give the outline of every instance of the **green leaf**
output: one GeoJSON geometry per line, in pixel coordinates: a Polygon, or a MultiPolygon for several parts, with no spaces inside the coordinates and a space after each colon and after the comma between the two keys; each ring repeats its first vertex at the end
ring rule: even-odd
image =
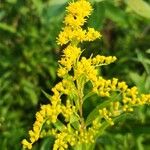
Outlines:
{"type": "Polygon", "coordinates": [[[116,94],[118,95],[114,94],[114,96],[113,96],[109,99],[100,104],[94,109],[93,110],[88,116],[86,120],[86,125],[87,125],[91,124],[94,119],[99,115],[99,109],[101,109],[108,106],[108,104],[109,106],[111,102],[114,101],[118,100],[118,99],[120,96],[120,94],[116,94]]]}
{"type": "Polygon", "coordinates": [[[127,17],[123,10],[119,9],[118,7],[114,6],[115,5],[109,2],[106,2],[105,7],[105,16],[111,20],[115,22],[119,25],[123,27],[127,27],[128,26],[127,17]]]}
{"type": "Polygon", "coordinates": [[[93,92],[89,92],[88,94],[83,97],[83,101],[84,101],[88,98],[96,94],[93,92]]]}
{"type": "Polygon", "coordinates": [[[51,0],[50,3],[52,5],[61,5],[66,3],[67,2],[69,1],[67,0],[58,0],[60,1],[55,0],[51,0]]]}
{"type": "Polygon", "coordinates": [[[16,29],[12,26],[9,25],[5,23],[0,23],[0,29],[3,30],[13,33],[17,32],[16,31],[16,29]]]}
{"type": "Polygon", "coordinates": [[[109,105],[111,103],[108,101],[106,101],[96,107],[88,116],[86,120],[86,125],[87,125],[91,124],[94,119],[99,115],[99,109],[103,108],[109,105]]]}
{"type": "Polygon", "coordinates": [[[94,27],[95,29],[99,29],[100,25],[101,27],[105,16],[105,9],[104,5],[105,3],[101,1],[102,2],[97,3],[99,2],[94,3],[94,10],[92,14],[88,20],[88,26],[94,27]],[[97,21],[92,21],[95,20],[97,21]]]}
{"type": "Polygon", "coordinates": [[[73,114],[70,119],[70,123],[73,128],[77,130],[79,129],[79,124],[80,126],[79,122],[79,118],[80,120],[79,116],[78,116],[75,114],[73,114]]]}
{"type": "Polygon", "coordinates": [[[47,150],[51,148],[52,148],[54,142],[54,138],[52,137],[46,137],[48,138],[44,138],[44,139],[41,146],[40,150],[47,150]]]}
{"type": "Polygon", "coordinates": [[[83,144],[78,144],[73,147],[73,150],[94,150],[95,146],[95,142],[94,144],[88,143],[81,143],[83,144]]]}
{"type": "Polygon", "coordinates": [[[150,19],[150,5],[144,1],[142,0],[127,0],[126,2],[129,8],[136,13],[141,16],[146,18],[150,19]]]}
{"type": "Polygon", "coordinates": [[[43,8],[43,4],[41,0],[32,0],[34,9],[36,9],[34,10],[38,12],[36,13],[40,16],[42,13],[43,8]]]}
{"type": "Polygon", "coordinates": [[[56,78],[56,70],[54,66],[51,66],[51,68],[49,68],[49,72],[53,80],[57,79],[56,78]]]}
{"type": "Polygon", "coordinates": [[[75,130],[79,130],[80,125],[79,121],[75,121],[77,122],[73,122],[71,125],[75,130]]]}
{"type": "Polygon", "coordinates": [[[150,50],[149,48],[146,52],[146,53],[150,54],[150,50]]]}
{"type": "MultiPolygon", "coordinates": [[[[128,118],[128,119],[132,117],[133,117],[133,115],[129,113],[123,113],[125,114],[121,114],[121,115],[114,118],[113,119],[114,122],[117,123],[122,122],[126,119],[128,118]]],[[[104,133],[105,129],[111,125],[109,123],[105,121],[106,122],[102,123],[102,125],[98,133],[97,134],[97,138],[104,133]]]]}
{"type": "Polygon", "coordinates": [[[101,2],[106,0],[90,0],[90,2],[101,2]]]}
{"type": "Polygon", "coordinates": [[[141,93],[149,92],[150,88],[150,76],[145,73],[145,72],[141,75],[138,74],[138,73],[130,71],[129,76],[134,83],[138,88],[141,93]]]}
{"type": "Polygon", "coordinates": [[[0,13],[0,22],[1,20],[5,15],[7,13],[3,10],[1,10],[0,13]]]}
{"type": "Polygon", "coordinates": [[[137,56],[137,60],[142,64],[145,69],[145,72],[146,70],[147,74],[150,74],[150,68],[149,63],[150,65],[150,60],[146,58],[146,56],[142,54],[142,52],[138,50],[136,50],[137,56]]]}
{"type": "Polygon", "coordinates": [[[56,128],[57,129],[60,131],[62,131],[63,128],[64,130],[65,125],[59,120],[57,120],[55,124],[54,122],[54,125],[56,128]]]}
{"type": "Polygon", "coordinates": [[[79,120],[79,116],[78,116],[75,114],[73,114],[70,119],[70,123],[71,123],[75,122],[79,120]]]}
{"type": "Polygon", "coordinates": [[[42,93],[46,96],[44,97],[48,98],[49,101],[51,99],[51,95],[50,95],[44,91],[42,89],[42,93]]]}
{"type": "Polygon", "coordinates": [[[139,136],[136,141],[137,143],[138,149],[140,150],[144,150],[143,144],[143,140],[144,140],[142,136],[139,136]]]}
{"type": "Polygon", "coordinates": [[[18,0],[7,0],[8,3],[15,4],[17,1],[18,0]]]}

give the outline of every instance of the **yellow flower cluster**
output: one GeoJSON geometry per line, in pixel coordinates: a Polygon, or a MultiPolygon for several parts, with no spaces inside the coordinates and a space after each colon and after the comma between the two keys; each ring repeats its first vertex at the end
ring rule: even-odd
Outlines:
{"type": "Polygon", "coordinates": [[[79,57],[81,53],[81,49],[76,47],[76,46],[69,45],[64,51],[64,55],[63,56],[59,62],[61,65],[61,66],[58,70],[58,76],[60,77],[64,77],[64,75],[68,73],[76,63],[76,62],[79,57]]]}
{"type": "Polygon", "coordinates": [[[62,30],[64,31],[61,31],[57,39],[58,44],[62,45],[65,44],[69,43],[71,40],[71,42],[74,41],[78,42],[89,41],[94,41],[96,39],[101,37],[101,34],[97,31],[94,30],[94,28],[88,28],[88,30],[87,31],[82,29],[81,27],[75,28],[70,27],[66,27],[62,30]]]}
{"type": "Polygon", "coordinates": [[[67,100],[66,105],[67,106],[62,106],[62,113],[65,118],[65,121],[69,121],[71,117],[73,114],[74,112],[75,114],[75,106],[71,105],[70,100],[67,100]]]}
{"type": "Polygon", "coordinates": [[[82,27],[86,21],[86,17],[87,17],[91,14],[92,8],[91,4],[88,1],[84,0],[77,0],[79,1],[70,3],[68,7],[67,6],[67,11],[68,13],[64,20],[66,27],[65,26],[62,32],[60,32],[60,33],[57,40],[58,44],[63,45],[63,44],[67,44],[69,42],[77,42],[90,41],[94,41],[96,39],[101,37],[101,34],[98,32],[93,29],[95,28],[88,28],[88,30],[83,30],[82,27]]]}
{"type": "Polygon", "coordinates": [[[56,107],[54,110],[51,105],[47,104],[49,105],[45,105],[41,106],[41,110],[40,111],[36,113],[36,120],[34,124],[33,125],[33,130],[30,130],[29,133],[30,138],[30,142],[28,142],[25,138],[22,142],[24,148],[32,149],[32,144],[38,140],[40,136],[41,130],[44,123],[47,119],[51,119],[53,121],[51,122],[56,122],[56,118],[58,117],[56,117],[60,112],[60,108],[58,105],[56,110],[56,107]]]}
{"type": "Polygon", "coordinates": [[[111,80],[107,80],[101,77],[96,77],[98,78],[92,81],[93,87],[93,91],[97,93],[98,95],[103,96],[109,97],[111,94],[111,92],[115,92],[113,91],[120,92],[122,94],[123,98],[122,102],[125,104],[132,104],[137,105],[149,103],[150,94],[149,96],[149,94],[145,95],[143,94],[141,98],[138,96],[138,92],[137,87],[128,88],[127,84],[123,81],[124,82],[119,82],[118,79],[114,78],[111,80]]]}
{"type": "Polygon", "coordinates": [[[78,62],[75,70],[75,79],[78,79],[81,75],[85,75],[89,81],[90,80],[92,82],[97,83],[98,81],[97,77],[98,75],[98,70],[97,68],[98,66],[107,65],[115,61],[116,59],[116,57],[115,56],[111,56],[105,57],[106,56],[97,55],[96,57],[87,59],[84,57],[82,57],[81,61],[78,62]]]}
{"type": "Polygon", "coordinates": [[[101,126],[100,122],[99,124],[99,119],[96,118],[93,122],[91,127],[87,128],[89,129],[83,128],[81,126],[79,127],[79,131],[72,132],[70,131],[74,129],[71,129],[70,125],[69,123],[65,129],[56,135],[56,139],[54,145],[53,150],[58,150],[56,149],[63,150],[68,148],[68,142],[70,146],[74,146],[82,143],[94,143],[95,139],[95,135],[96,135],[101,126]]]}
{"type": "Polygon", "coordinates": [[[96,29],[93,28],[88,28],[88,31],[86,33],[84,38],[86,38],[82,40],[84,41],[94,41],[96,39],[101,37],[100,33],[94,30],[96,29]]]}
{"type": "Polygon", "coordinates": [[[75,77],[73,78],[77,79],[82,75],[88,76],[90,80],[90,77],[95,76],[97,76],[97,69],[96,71],[95,66],[92,65],[91,59],[86,59],[84,56],[83,58],[82,56],[81,61],[80,60],[77,64],[77,66],[75,70],[75,77]]]}
{"type": "Polygon", "coordinates": [[[56,139],[53,147],[53,150],[59,150],[57,149],[62,150],[64,150],[68,148],[68,143],[72,146],[74,146],[76,143],[76,139],[77,135],[72,133],[68,131],[68,128],[65,128],[65,129],[56,135],[56,139]]]}
{"type": "Polygon", "coordinates": [[[90,14],[92,10],[91,4],[85,0],[78,0],[80,1],[70,3],[68,7],[67,8],[68,15],[65,18],[64,24],[65,22],[65,24],[70,26],[73,27],[78,27],[84,25],[84,24],[86,20],[85,16],[86,17],[88,17],[90,14]]]}
{"type": "Polygon", "coordinates": [[[96,138],[97,137],[95,137],[98,132],[99,128],[100,130],[101,124],[99,118],[97,118],[93,120],[92,125],[92,126],[86,129],[87,128],[82,128],[80,127],[78,134],[79,141],[78,139],[79,143],[86,143],[86,144],[90,143],[94,143],[96,138]]]}
{"type": "MultiPolygon", "coordinates": [[[[62,94],[67,94],[67,95],[71,93],[71,94],[74,93],[74,85],[70,82],[69,81],[64,79],[63,81],[56,84],[54,88],[52,88],[53,93],[54,93],[52,97],[50,98],[51,104],[46,105],[42,105],[40,111],[36,113],[36,120],[34,124],[33,125],[33,130],[30,130],[29,133],[30,138],[30,142],[28,142],[25,138],[22,142],[24,148],[32,149],[32,144],[36,142],[40,137],[44,136],[44,133],[46,136],[46,133],[42,132],[41,134],[41,130],[43,125],[47,120],[51,123],[55,124],[57,120],[57,118],[60,113],[64,116],[66,121],[68,122],[70,119],[70,118],[75,111],[75,106],[72,106],[69,100],[67,100],[65,105],[61,104],[61,100],[60,98],[62,94]]],[[[55,130],[55,133],[53,132],[48,132],[52,134],[50,135],[56,135],[57,130],[55,130]]],[[[54,131],[54,129],[52,130],[54,131]]]]}
{"type": "Polygon", "coordinates": [[[69,144],[69,145],[73,146],[83,143],[94,143],[95,139],[95,135],[96,135],[101,126],[101,125],[98,118],[96,118],[93,122],[91,127],[87,128],[89,129],[83,128],[81,126],[79,127],[79,131],[72,132],[70,131],[74,129],[71,129],[70,124],[67,125],[67,129],[66,127],[63,131],[60,132],[62,133],[57,134],[53,149],[55,150],[60,149],[67,149],[68,147],[68,142],[69,144]]]}
{"type": "Polygon", "coordinates": [[[99,83],[98,90],[96,91],[100,92],[98,94],[102,96],[110,96],[110,92],[114,92],[114,91],[118,92],[122,95],[122,99],[120,100],[116,100],[116,102],[110,103],[110,105],[106,108],[100,109],[99,112],[101,117],[105,118],[107,122],[108,122],[112,125],[114,124],[113,119],[114,117],[118,116],[123,113],[126,112],[132,112],[134,107],[137,106],[141,105],[148,104],[150,103],[150,94],[142,94],[140,97],[137,88],[137,87],[128,88],[128,87],[125,82],[118,82],[118,80],[114,78],[112,81],[110,80],[101,79],[99,83]]]}
{"type": "Polygon", "coordinates": [[[71,14],[72,15],[77,17],[78,16],[84,18],[84,17],[88,17],[90,14],[92,10],[91,4],[85,0],[80,0],[76,2],[69,3],[69,6],[66,8],[67,12],[71,14]]]}
{"type": "Polygon", "coordinates": [[[49,98],[50,104],[45,105],[41,106],[41,110],[36,113],[36,120],[33,125],[33,129],[29,131],[30,140],[28,141],[25,139],[22,141],[23,147],[28,149],[32,149],[32,145],[39,139],[47,135],[51,135],[55,137],[54,145],[53,146],[53,150],[61,150],[68,149],[69,146],[76,146],[85,143],[93,143],[96,139],[97,133],[103,129],[103,122],[114,126],[114,118],[118,116],[127,111],[131,112],[135,106],[141,105],[145,104],[150,103],[150,94],[145,95],[143,94],[140,96],[136,87],[129,88],[125,82],[119,82],[118,79],[114,78],[111,80],[107,80],[102,77],[98,75],[98,67],[100,66],[107,65],[116,61],[116,56],[107,56],[109,57],[98,55],[95,57],[86,58],[81,56],[83,50],[78,46],[81,42],[86,41],[93,41],[96,39],[101,37],[101,34],[93,29],[94,28],[83,29],[83,26],[90,14],[91,14],[92,8],[91,4],[86,0],[78,0],[70,3],[67,9],[67,14],[64,20],[65,27],[63,29],[60,33],[57,39],[58,44],[62,45],[66,44],[65,47],[66,47],[63,51],[63,55],[59,62],[59,67],[57,73],[59,77],[63,78],[62,81],[55,85],[52,89],[53,95],[49,98]],[[93,119],[91,123],[87,125],[85,120],[83,116],[83,106],[84,99],[87,95],[84,95],[84,88],[86,82],[91,82],[92,86],[91,92],[96,94],[101,97],[106,97],[110,102],[104,107],[98,110],[98,115],[93,119]],[[118,97],[110,97],[114,93],[122,96],[118,97]],[[45,124],[51,127],[47,130],[43,129],[45,124]],[[58,129],[57,125],[58,121],[60,123],[58,129]],[[62,122],[59,120],[63,118],[62,122]],[[113,100],[109,99],[113,98],[113,100]]]}
{"type": "Polygon", "coordinates": [[[110,112],[105,108],[99,110],[100,116],[102,116],[105,120],[106,118],[106,121],[112,125],[114,125],[114,122],[112,120],[111,116],[112,116],[111,112],[110,112]]]}
{"type": "Polygon", "coordinates": [[[114,56],[109,56],[107,57],[105,56],[98,55],[91,60],[93,65],[99,66],[106,65],[107,65],[115,61],[116,61],[117,58],[114,56]]]}

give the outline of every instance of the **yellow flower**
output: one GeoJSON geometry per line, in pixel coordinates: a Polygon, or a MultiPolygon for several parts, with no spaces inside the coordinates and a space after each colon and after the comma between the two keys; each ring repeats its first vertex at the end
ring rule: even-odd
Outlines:
{"type": "Polygon", "coordinates": [[[61,77],[62,77],[70,71],[75,64],[81,53],[81,49],[75,46],[70,45],[65,49],[64,50],[64,54],[60,61],[58,62],[64,67],[60,67],[58,70],[58,76],[61,77]]]}
{"type": "Polygon", "coordinates": [[[22,141],[23,147],[28,149],[32,149],[32,144],[25,139],[23,140],[22,141]]]}
{"type": "Polygon", "coordinates": [[[59,69],[57,71],[57,75],[60,77],[64,77],[68,72],[68,70],[67,69],[63,67],[59,67],[59,69]]]}
{"type": "Polygon", "coordinates": [[[65,18],[64,22],[65,24],[70,26],[73,27],[78,27],[83,26],[86,20],[87,19],[85,19],[81,16],[73,16],[72,14],[68,14],[65,18]]]}
{"type": "Polygon", "coordinates": [[[69,13],[75,16],[80,16],[84,18],[85,17],[87,17],[91,14],[92,8],[91,4],[87,1],[85,0],[80,0],[76,2],[69,3],[69,6],[66,8],[68,13],[69,13]]]}
{"type": "Polygon", "coordinates": [[[61,31],[57,39],[57,43],[60,45],[67,44],[70,40],[70,42],[74,41],[83,42],[85,40],[86,34],[86,30],[83,30],[81,27],[75,28],[68,26],[67,26],[62,30],[64,31],[61,31]]]}
{"type": "Polygon", "coordinates": [[[85,37],[85,41],[94,41],[96,39],[101,37],[101,35],[97,30],[96,32],[94,28],[88,28],[88,30],[85,37]]]}
{"type": "Polygon", "coordinates": [[[67,6],[67,11],[68,13],[65,18],[64,21],[65,25],[66,25],[63,30],[59,35],[57,39],[57,43],[61,45],[66,44],[69,42],[75,41],[77,40],[78,42],[87,41],[92,41],[96,39],[101,37],[101,34],[97,31],[96,31],[92,28],[88,28],[88,31],[84,30],[81,28],[84,24],[86,21],[86,17],[87,17],[91,14],[92,8],[91,4],[88,1],[84,0],[78,0],[78,1],[70,3],[69,4],[68,8],[67,6]]]}
{"type": "Polygon", "coordinates": [[[100,55],[98,55],[92,59],[92,64],[98,66],[107,65],[114,62],[114,60],[115,62],[117,58],[114,56],[108,56],[108,57],[100,55]]]}
{"type": "Polygon", "coordinates": [[[69,41],[67,32],[62,31],[62,33],[61,31],[57,39],[57,44],[64,45],[62,44],[67,44],[69,41]]]}

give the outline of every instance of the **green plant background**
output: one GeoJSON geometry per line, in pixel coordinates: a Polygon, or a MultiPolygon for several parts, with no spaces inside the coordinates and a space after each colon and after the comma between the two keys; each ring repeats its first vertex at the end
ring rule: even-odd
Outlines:
{"type": "MultiPolygon", "coordinates": [[[[31,127],[35,119],[34,115],[39,108],[41,104],[48,103],[48,101],[42,92],[42,90],[51,93],[50,89],[60,80],[56,75],[56,70],[58,66],[57,62],[61,54],[61,47],[58,47],[56,43],[56,38],[63,25],[62,22],[68,0],[29,0],[0,0],[0,146],[2,150],[21,150],[21,140],[27,136],[27,132],[31,127]]],[[[86,25],[92,27],[102,32],[103,36],[102,40],[98,40],[89,44],[85,43],[82,46],[88,49],[84,54],[89,57],[91,53],[95,54],[112,55],[117,56],[118,60],[117,62],[106,67],[101,68],[100,74],[107,78],[117,77],[121,80],[125,80],[130,86],[136,85],[142,93],[150,93],[150,0],[91,0],[94,10],[86,25]]],[[[150,150],[150,106],[144,106],[136,109],[134,113],[123,119],[118,123],[107,130],[102,137],[99,138],[96,143],[96,150],[150,150]]],[[[47,150],[52,148],[53,139],[48,137],[39,141],[34,147],[35,150],[47,150]]],[[[84,105],[85,116],[98,103],[98,99],[94,97],[84,105]]]]}

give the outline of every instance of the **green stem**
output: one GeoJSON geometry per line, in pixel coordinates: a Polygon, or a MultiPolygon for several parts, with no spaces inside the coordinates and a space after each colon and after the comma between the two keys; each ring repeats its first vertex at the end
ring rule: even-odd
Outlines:
{"type": "Polygon", "coordinates": [[[78,79],[77,82],[77,86],[79,101],[79,112],[80,116],[81,128],[84,128],[84,123],[83,112],[82,108],[83,100],[83,88],[80,82],[79,81],[78,79]]]}

